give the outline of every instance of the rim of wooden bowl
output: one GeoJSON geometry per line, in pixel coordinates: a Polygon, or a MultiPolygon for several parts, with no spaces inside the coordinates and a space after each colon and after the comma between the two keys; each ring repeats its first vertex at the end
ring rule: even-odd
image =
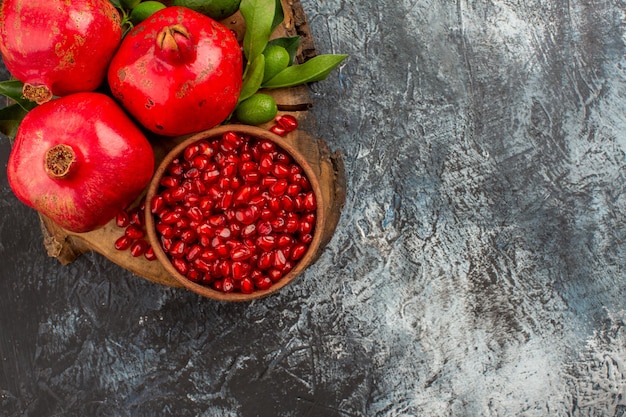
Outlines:
{"type": "Polygon", "coordinates": [[[163,266],[183,287],[202,296],[219,301],[238,302],[250,301],[265,297],[278,291],[292,282],[307,268],[312,264],[313,260],[321,245],[326,217],[319,178],[305,157],[286,139],[260,127],[236,124],[223,125],[195,134],[179,144],[166,155],[157,168],[147,190],[145,208],[146,226],[148,237],[157,258],[163,266]],[[305,254],[297,263],[292,270],[269,288],[265,290],[256,290],[249,294],[237,292],[225,293],[206,286],[193,282],[178,272],[174,267],[162,247],[155,228],[154,214],[150,211],[152,198],[156,195],[160,186],[160,181],[172,161],[181,155],[185,148],[194,142],[216,138],[230,131],[250,136],[259,139],[271,140],[290,155],[301,167],[309,180],[317,201],[316,218],[313,238],[305,254]]]}

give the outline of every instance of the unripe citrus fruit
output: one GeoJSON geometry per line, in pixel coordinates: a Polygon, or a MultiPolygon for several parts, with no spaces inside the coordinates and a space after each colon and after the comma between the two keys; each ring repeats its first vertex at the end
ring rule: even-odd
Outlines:
{"type": "Polygon", "coordinates": [[[276,45],[272,45],[267,47],[263,53],[265,57],[265,62],[263,82],[268,81],[288,66],[290,62],[290,56],[288,52],[284,47],[276,45]]]}
{"type": "Polygon", "coordinates": [[[277,113],[277,106],[275,100],[269,95],[261,93],[257,93],[239,104],[235,112],[235,115],[240,122],[249,125],[259,125],[267,122],[273,119],[277,113]]]}
{"type": "Polygon", "coordinates": [[[163,9],[166,7],[164,4],[157,1],[145,1],[140,3],[135,7],[132,10],[130,14],[130,21],[135,25],[141,22],[159,10],[163,9]]]}

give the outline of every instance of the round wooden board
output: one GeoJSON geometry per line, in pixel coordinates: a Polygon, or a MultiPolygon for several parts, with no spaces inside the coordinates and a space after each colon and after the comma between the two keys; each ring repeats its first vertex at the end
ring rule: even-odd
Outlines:
{"type": "MultiPolygon", "coordinates": [[[[314,128],[314,121],[308,110],[312,105],[306,85],[293,88],[263,91],[274,96],[282,115],[288,113],[296,117],[299,123],[299,129],[285,136],[303,155],[317,174],[323,191],[322,206],[326,212],[327,220],[324,230],[322,243],[314,259],[318,257],[333,235],[339,219],[346,195],[344,166],[342,155],[338,152],[331,153],[325,142],[306,133],[314,128]]],[[[66,265],[76,260],[80,255],[91,251],[99,253],[111,261],[138,276],[155,283],[177,287],[181,286],[158,261],[148,261],[143,256],[135,258],[127,251],[117,251],[113,244],[125,232],[112,220],[102,228],[86,233],[76,233],[65,230],[44,216],[40,215],[45,247],[49,256],[56,258],[61,264],[66,265]]],[[[282,0],[285,18],[283,23],[273,35],[277,37],[298,35],[302,38],[297,61],[302,62],[315,55],[315,48],[311,38],[305,15],[299,1],[282,0]]],[[[158,165],[166,153],[185,138],[151,138],[155,154],[155,161],[158,165]]],[[[242,38],[245,27],[242,16],[238,13],[222,21],[242,38]]],[[[269,123],[260,127],[268,128],[274,123],[269,123]]]]}

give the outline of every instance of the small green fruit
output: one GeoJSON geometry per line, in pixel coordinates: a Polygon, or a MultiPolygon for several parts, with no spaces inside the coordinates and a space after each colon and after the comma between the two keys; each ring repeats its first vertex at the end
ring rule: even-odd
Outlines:
{"type": "Polygon", "coordinates": [[[251,125],[259,125],[267,122],[273,119],[276,115],[278,110],[275,100],[269,95],[261,93],[257,93],[240,103],[235,110],[235,116],[241,123],[251,125]]]}

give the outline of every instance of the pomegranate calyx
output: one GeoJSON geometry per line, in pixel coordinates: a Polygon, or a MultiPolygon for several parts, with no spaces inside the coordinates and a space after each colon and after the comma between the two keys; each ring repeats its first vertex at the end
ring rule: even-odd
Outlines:
{"type": "Polygon", "coordinates": [[[53,96],[52,92],[47,86],[43,85],[33,85],[25,82],[22,89],[22,93],[25,98],[38,104],[42,104],[51,100],[53,96]]]}
{"type": "Polygon", "coordinates": [[[173,60],[180,59],[191,58],[191,53],[193,48],[190,41],[190,35],[186,27],[181,24],[176,24],[163,27],[159,33],[158,33],[156,41],[158,50],[164,58],[173,60]]]}
{"type": "Polygon", "coordinates": [[[71,146],[63,144],[58,144],[48,150],[45,155],[45,170],[49,177],[53,179],[61,179],[67,177],[72,171],[72,169],[76,162],[76,154],[71,146]]]}

